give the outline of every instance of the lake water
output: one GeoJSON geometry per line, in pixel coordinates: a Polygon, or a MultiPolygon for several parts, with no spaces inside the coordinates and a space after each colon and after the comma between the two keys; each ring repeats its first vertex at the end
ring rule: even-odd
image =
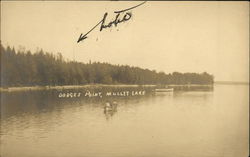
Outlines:
{"type": "MultiPolygon", "coordinates": [[[[213,90],[181,90],[166,94],[153,94],[146,91],[146,95],[130,96],[96,97],[88,98],[82,93],[81,97],[65,98],[59,98],[59,91],[47,91],[2,93],[1,112],[1,157],[116,157],[248,157],[249,140],[249,85],[215,85],[213,90]],[[108,101],[116,101],[118,104],[116,112],[104,112],[104,104],[108,101]]],[[[65,92],[82,92],[70,90],[65,92]]],[[[131,91],[136,89],[123,89],[131,91]]]]}

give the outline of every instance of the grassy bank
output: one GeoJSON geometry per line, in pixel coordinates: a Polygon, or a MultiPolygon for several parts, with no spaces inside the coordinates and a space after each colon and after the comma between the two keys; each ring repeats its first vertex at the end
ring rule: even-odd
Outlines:
{"type": "MultiPolygon", "coordinates": [[[[123,88],[130,87],[145,87],[158,88],[158,85],[130,85],[124,84],[114,85],[96,84],[90,84],[86,85],[74,85],[56,86],[41,86],[23,87],[16,87],[0,88],[0,92],[8,92],[23,91],[27,91],[44,90],[49,90],[53,89],[57,90],[74,89],[94,88],[107,87],[121,87],[119,88],[125,87],[123,88]]],[[[171,84],[173,85],[166,85],[166,87],[170,88],[181,87],[211,87],[214,85],[201,85],[195,84],[179,85],[175,85],[171,84]]],[[[163,88],[164,86],[162,86],[159,88],[163,88]]]]}
{"type": "Polygon", "coordinates": [[[118,85],[113,85],[97,84],[91,84],[87,85],[73,85],[57,86],[41,86],[25,87],[14,87],[4,88],[0,88],[1,93],[2,92],[6,92],[21,91],[25,91],[42,90],[49,90],[54,89],[58,90],[71,89],[75,89],[92,88],[109,87],[154,87],[157,85],[122,85],[124,84],[118,85]]]}

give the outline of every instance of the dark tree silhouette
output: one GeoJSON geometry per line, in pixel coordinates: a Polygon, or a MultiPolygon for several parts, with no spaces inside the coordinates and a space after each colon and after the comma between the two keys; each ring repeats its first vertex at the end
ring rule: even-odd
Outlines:
{"type": "Polygon", "coordinates": [[[70,85],[79,85],[96,83],[105,84],[213,84],[213,76],[205,72],[200,74],[196,73],[184,73],[174,72],[171,74],[166,74],[163,72],[157,72],[154,70],[143,69],[138,67],[134,67],[121,65],[113,65],[106,63],[95,62],[83,63],[72,61],[65,61],[60,53],[56,55],[44,52],[41,50],[35,53],[31,53],[30,51],[22,52],[24,51],[16,51],[15,49],[8,46],[5,48],[1,45],[0,52],[1,61],[1,87],[22,86],[33,86],[37,85],[41,86],[70,85]]]}

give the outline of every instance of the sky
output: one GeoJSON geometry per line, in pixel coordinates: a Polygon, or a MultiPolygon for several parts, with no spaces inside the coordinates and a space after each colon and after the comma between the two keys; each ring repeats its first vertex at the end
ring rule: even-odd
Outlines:
{"type": "Polygon", "coordinates": [[[131,10],[132,16],[130,20],[100,31],[100,25],[86,36],[89,38],[77,43],[80,33],[85,34],[101,20],[107,11],[108,14],[106,22],[112,21],[116,15],[114,11],[126,9],[142,3],[138,1],[101,1],[97,2],[89,1],[25,1],[21,2],[17,1],[1,1],[1,41],[4,46],[8,45],[14,46],[16,50],[24,48],[34,52],[41,48],[45,51],[57,54],[59,52],[67,59],[83,62],[96,61],[114,64],[136,66],[160,72],[170,73],[175,71],[182,72],[207,72],[214,75],[216,81],[234,81],[249,82],[249,2],[221,2],[215,1],[211,2],[207,1],[189,2],[165,1],[149,1],[142,5],[131,10]]]}

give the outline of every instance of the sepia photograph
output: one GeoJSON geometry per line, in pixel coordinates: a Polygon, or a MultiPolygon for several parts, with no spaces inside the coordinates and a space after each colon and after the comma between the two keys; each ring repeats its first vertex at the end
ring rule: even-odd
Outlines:
{"type": "Polygon", "coordinates": [[[2,0],[1,5],[0,73],[0,157],[249,157],[249,1],[243,1],[20,1],[12,1],[2,0]]]}

